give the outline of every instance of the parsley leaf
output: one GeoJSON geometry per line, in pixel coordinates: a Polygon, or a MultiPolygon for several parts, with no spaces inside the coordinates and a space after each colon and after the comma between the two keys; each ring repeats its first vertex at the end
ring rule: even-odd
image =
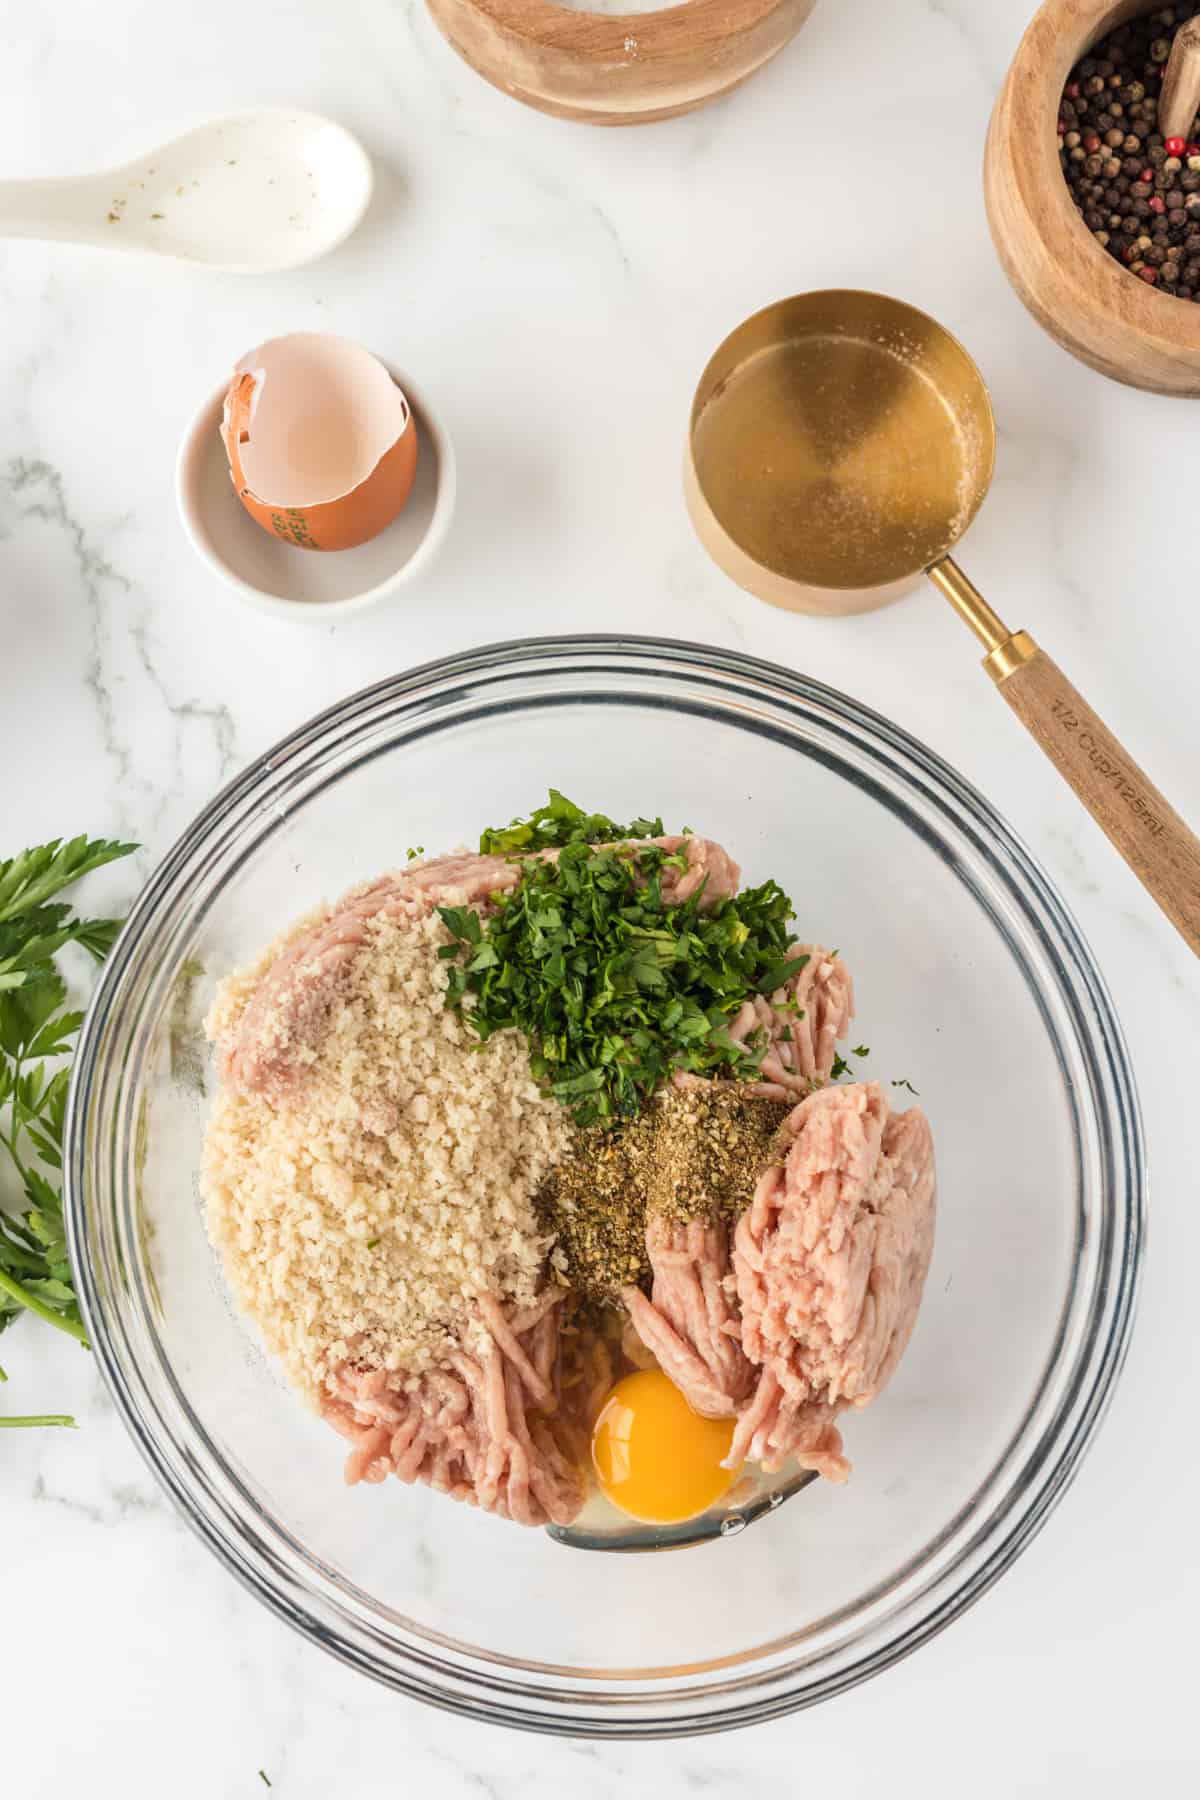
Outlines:
{"type": "Polygon", "coordinates": [[[0,863],[0,923],[16,919],[41,906],[58,892],[98,867],[129,854],[137,846],[108,840],[90,840],[81,835],[68,841],[58,840],[25,851],[22,855],[0,863]]]}
{"type": "MultiPolygon", "coordinates": [[[[112,946],[120,921],[79,917],[55,896],[87,873],[130,853],[134,845],[80,836],[38,846],[0,864],[0,1150],[14,1170],[26,1205],[19,1214],[0,1209],[0,1334],[27,1311],[85,1343],[66,1246],[61,1194],[56,1178],[62,1164],[62,1144],[69,1074],[59,1060],[70,1053],[84,1015],[66,1006],[67,988],[54,960],[61,948],[74,941],[99,962],[112,946]]],[[[0,1427],[74,1424],[65,1415],[0,1416],[0,1427]]]]}

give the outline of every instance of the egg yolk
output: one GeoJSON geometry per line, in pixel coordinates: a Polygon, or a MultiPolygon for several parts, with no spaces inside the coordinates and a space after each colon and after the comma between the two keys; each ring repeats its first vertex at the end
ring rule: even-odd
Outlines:
{"type": "Polygon", "coordinates": [[[731,1486],[739,1472],[720,1467],[730,1448],[734,1426],[732,1420],[709,1420],[695,1413],[675,1386],[659,1369],[631,1374],[615,1383],[598,1417],[592,1436],[592,1459],[597,1480],[606,1497],[625,1513],[644,1522],[673,1523],[694,1517],[718,1500],[731,1486]]]}

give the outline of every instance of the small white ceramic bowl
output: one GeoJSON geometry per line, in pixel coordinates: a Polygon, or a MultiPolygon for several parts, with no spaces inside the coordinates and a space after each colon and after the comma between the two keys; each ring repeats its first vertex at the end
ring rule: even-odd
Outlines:
{"type": "Polygon", "coordinates": [[[236,497],[219,429],[227,381],[214,391],[196,413],[183,438],[177,462],[175,493],[184,530],[197,554],[223,582],[257,610],[317,625],[371,607],[426,570],[446,536],[454,507],[457,483],[456,459],[447,430],[425,397],[408,377],[385,361],[385,366],[410,403],[418,435],[418,465],[411,496],[394,522],[374,539],[354,549],[334,552],[305,551],[272,536],[255,523],[236,497]]]}

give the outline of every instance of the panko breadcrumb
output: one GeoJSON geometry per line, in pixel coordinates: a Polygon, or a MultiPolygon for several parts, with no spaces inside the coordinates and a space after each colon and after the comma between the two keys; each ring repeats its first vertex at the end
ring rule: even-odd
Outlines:
{"type": "MultiPolygon", "coordinates": [[[[375,919],[338,990],[302,1082],[284,1096],[247,1095],[226,1082],[217,1097],[207,1133],[201,1183],[210,1237],[221,1254],[231,1287],[299,1386],[315,1396],[331,1367],[353,1357],[371,1366],[418,1373],[442,1363],[460,1340],[470,1301],[488,1292],[527,1306],[534,1299],[549,1244],[536,1221],[531,1199],[570,1141],[567,1112],[536,1087],[521,1034],[501,1032],[482,1045],[444,1003],[448,966],[436,953],[451,940],[439,917],[375,919]]],[[[206,1024],[210,1038],[226,1040],[280,949],[312,924],[311,918],[294,929],[251,968],[223,982],[206,1024]]]]}

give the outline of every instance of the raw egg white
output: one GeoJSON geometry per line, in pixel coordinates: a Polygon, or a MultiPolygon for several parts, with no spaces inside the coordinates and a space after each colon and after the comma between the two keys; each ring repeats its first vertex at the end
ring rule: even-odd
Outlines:
{"type": "Polygon", "coordinates": [[[737,1478],[738,1471],[720,1467],[732,1442],[733,1420],[707,1420],[693,1411],[675,1385],[658,1369],[629,1374],[615,1384],[598,1417],[592,1437],[592,1457],[597,1483],[610,1502],[635,1519],[653,1523],[675,1523],[694,1517],[719,1500],[737,1478]]]}
{"type": "Polygon", "coordinates": [[[305,550],[338,550],[363,544],[390,525],[409,497],[417,466],[417,434],[408,403],[384,366],[359,345],[330,334],[301,333],[268,341],[240,360],[226,395],[221,430],[235,491],[247,511],[263,529],[305,550]]]}

